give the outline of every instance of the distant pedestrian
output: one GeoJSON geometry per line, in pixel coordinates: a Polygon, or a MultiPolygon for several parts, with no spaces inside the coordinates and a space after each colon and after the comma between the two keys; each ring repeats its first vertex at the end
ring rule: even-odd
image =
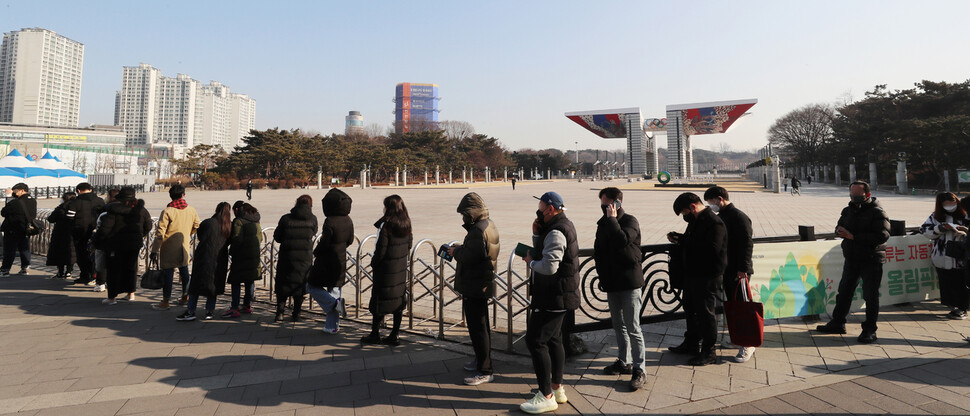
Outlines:
{"type": "Polygon", "coordinates": [[[788,192],[788,187],[790,180],[791,179],[787,176],[785,176],[783,180],[784,190],[784,192],[788,192]]]}
{"type": "Polygon", "coordinates": [[[66,279],[71,277],[73,266],[76,261],[72,231],[73,227],[71,220],[68,216],[68,207],[70,203],[77,195],[73,192],[65,192],[62,196],[62,203],[54,209],[52,213],[48,216],[47,221],[54,224],[51,235],[47,253],[47,259],[46,264],[49,266],[56,266],[58,271],[54,278],[66,279]]]}
{"type": "Polygon", "coordinates": [[[407,304],[406,286],[408,274],[408,259],[413,242],[411,223],[406,206],[399,195],[390,195],[383,200],[384,214],[374,225],[378,230],[375,248],[371,261],[374,280],[369,308],[373,317],[371,333],[361,339],[361,343],[372,344],[399,345],[399,333],[404,310],[407,304]],[[379,328],[387,314],[391,314],[393,319],[391,332],[387,337],[381,338],[379,328]]]}
{"type": "MultiPolygon", "coordinates": [[[[74,187],[78,196],[67,205],[67,215],[72,223],[72,230],[73,246],[75,250],[79,273],[78,279],[73,282],[76,284],[90,284],[95,280],[93,263],[88,248],[89,243],[94,233],[97,219],[103,211],[106,202],[95,193],[91,184],[83,181],[74,187]]],[[[94,283],[104,285],[103,279],[94,283]]]]}
{"type": "Polygon", "coordinates": [[[866,318],[862,325],[862,332],[858,338],[858,342],[866,344],[875,342],[879,309],[879,288],[883,275],[883,265],[886,259],[886,243],[890,236],[890,223],[887,215],[878,202],[876,198],[871,196],[869,184],[863,181],[855,181],[850,186],[850,203],[843,209],[836,228],[836,234],[843,239],[841,245],[844,260],[842,277],[839,284],[835,307],[831,315],[831,320],[824,325],[818,325],[816,330],[823,333],[838,334],[846,334],[845,322],[857,287],[861,278],[866,318]]]}
{"type": "MultiPolygon", "coordinates": [[[[711,210],[724,222],[727,232],[728,241],[727,248],[727,264],[723,276],[723,288],[728,300],[742,301],[744,296],[737,290],[747,290],[740,285],[743,279],[745,285],[750,285],[750,277],[754,273],[752,261],[753,249],[753,232],[751,219],[730,201],[728,191],[724,188],[717,185],[708,189],[704,194],[704,198],[711,210]]],[[[735,362],[744,363],[752,357],[755,351],[755,347],[749,347],[739,346],[739,351],[734,358],[735,362]]]]}
{"type": "Polygon", "coordinates": [[[532,225],[534,251],[522,258],[533,273],[530,288],[532,312],[527,323],[526,342],[531,356],[539,390],[530,400],[519,405],[522,411],[533,414],[544,413],[558,409],[558,405],[568,401],[563,384],[563,374],[565,363],[565,353],[562,334],[563,322],[566,315],[579,307],[579,249],[575,227],[565,214],[564,200],[556,192],[546,192],[539,198],[537,218],[532,225]]]}
{"type": "Polygon", "coordinates": [[[807,184],[810,185],[811,185],[812,181],[812,177],[813,176],[809,175],[807,177],[807,184]]]}
{"type": "Polygon", "coordinates": [[[246,191],[247,200],[252,200],[253,183],[251,179],[247,180],[246,191]]]}
{"type": "Polygon", "coordinates": [[[261,217],[257,209],[253,206],[242,201],[238,201],[232,206],[235,217],[231,225],[230,248],[231,266],[227,280],[231,287],[231,306],[226,312],[222,314],[222,318],[239,318],[241,313],[252,314],[251,306],[255,292],[254,282],[262,277],[261,252],[263,240],[263,233],[259,222],[261,217]],[[243,303],[240,309],[240,299],[243,303]],[[241,294],[241,290],[246,291],[241,294]]]}
{"type": "Polygon", "coordinates": [[[604,373],[609,375],[630,374],[631,378],[629,383],[631,390],[637,390],[643,387],[646,380],[645,373],[645,345],[640,324],[640,317],[642,305],[642,290],[644,279],[642,266],[641,237],[640,227],[637,219],[622,208],[623,195],[621,190],[615,187],[607,187],[598,192],[603,214],[597,223],[593,255],[600,289],[606,292],[611,319],[618,346],[618,359],[604,369],[604,373]]]}
{"type": "Polygon", "coordinates": [[[21,264],[20,275],[27,275],[31,260],[30,242],[27,232],[29,227],[36,218],[37,208],[36,200],[30,196],[28,186],[24,183],[17,183],[12,188],[12,196],[0,211],[0,215],[4,218],[0,228],[3,233],[3,259],[0,268],[0,277],[9,277],[9,272],[15,257],[19,253],[21,264]]]}
{"type": "Polygon", "coordinates": [[[340,317],[346,312],[342,295],[342,287],[347,281],[347,248],[355,243],[354,224],[349,216],[352,206],[352,199],[340,189],[333,188],[322,199],[323,212],[326,218],[323,224],[321,236],[313,252],[314,262],[308,275],[307,290],[312,299],[318,303],[326,316],[323,332],[334,335],[338,332],[340,317]]]}
{"type": "Polygon", "coordinates": [[[308,195],[301,195],[289,213],[282,216],[274,233],[274,240],[279,243],[277,267],[275,277],[276,311],[275,322],[283,321],[284,309],[288,297],[293,299],[292,321],[300,322],[303,301],[306,292],[307,274],[313,262],[313,239],[318,229],[318,222],[316,217],[312,212],[312,198],[308,195]]]}
{"type": "Polygon", "coordinates": [[[970,296],[965,279],[965,269],[968,265],[964,263],[964,259],[946,256],[946,246],[948,242],[961,240],[966,238],[968,228],[965,224],[967,220],[967,213],[961,205],[958,197],[952,193],[946,192],[937,194],[934,211],[927,219],[920,228],[921,233],[933,242],[931,254],[932,263],[936,269],[940,288],[940,303],[952,309],[945,317],[949,319],[960,320],[966,319],[968,309],[970,309],[970,296]]]}
{"type": "Polygon", "coordinates": [[[134,300],[138,265],[138,255],[143,245],[144,239],[151,230],[152,222],[150,215],[144,207],[144,200],[136,199],[134,188],[126,187],[120,190],[114,202],[105,206],[106,215],[101,219],[102,223],[93,237],[93,244],[97,248],[105,251],[107,259],[107,298],[102,302],[109,305],[117,303],[116,297],[123,292],[128,294],[128,300],[134,300]]]}
{"type": "Polygon", "coordinates": [[[189,297],[186,311],[175,319],[183,322],[195,320],[198,301],[201,296],[206,296],[205,308],[206,312],[204,319],[212,320],[217,296],[224,293],[228,268],[228,257],[229,239],[231,232],[231,211],[229,202],[220,202],[217,206],[213,216],[201,222],[197,234],[197,243],[193,258],[191,278],[188,288],[189,297]]]}
{"type": "Polygon", "coordinates": [[[178,304],[186,304],[188,297],[186,289],[190,279],[188,266],[190,255],[190,246],[191,236],[195,234],[200,224],[200,220],[195,208],[188,206],[184,198],[185,190],[181,185],[175,185],[168,190],[171,201],[160,215],[155,231],[155,236],[150,252],[150,259],[157,264],[164,277],[163,298],[161,302],[151,307],[156,310],[166,310],[170,308],[170,301],[173,290],[174,271],[178,268],[182,291],[182,296],[178,304]]]}
{"type": "Polygon", "coordinates": [[[670,352],[695,356],[687,362],[693,366],[702,366],[715,363],[717,358],[715,349],[717,326],[715,311],[715,302],[727,263],[727,232],[724,222],[708,208],[696,194],[688,192],[682,194],[675,199],[673,209],[676,214],[681,215],[688,224],[684,234],[674,232],[668,233],[668,240],[677,244],[683,264],[677,266],[683,271],[684,287],[682,294],[682,304],[686,313],[687,331],[681,345],[668,348],[670,352]]]}
{"type": "Polygon", "coordinates": [[[512,189],[515,190],[517,181],[515,177],[514,176],[511,180],[512,189]]]}
{"type": "Polygon", "coordinates": [[[462,244],[452,246],[447,250],[456,262],[455,287],[462,297],[462,307],[476,359],[471,363],[466,364],[465,369],[477,373],[464,379],[465,385],[478,385],[493,381],[493,369],[490,354],[490,325],[488,317],[488,302],[495,294],[495,284],[494,280],[500,248],[499,233],[497,227],[489,217],[489,213],[483,199],[475,192],[464,195],[456,210],[462,216],[463,226],[467,232],[462,244]]]}

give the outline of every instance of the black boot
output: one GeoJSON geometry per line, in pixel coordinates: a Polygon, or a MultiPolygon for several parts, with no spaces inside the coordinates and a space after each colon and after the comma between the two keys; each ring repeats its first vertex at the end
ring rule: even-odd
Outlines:
{"type": "Polygon", "coordinates": [[[667,348],[669,351],[676,354],[693,355],[698,355],[699,351],[698,341],[685,340],[684,342],[677,346],[667,348]]]}
{"type": "Polygon", "coordinates": [[[278,298],[277,302],[276,313],[274,321],[277,322],[282,322],[283,320],[285,309],[285,298],[278,298]]]}
{"type": "Polygon", "coordinates": [[[292,319],[293,322],[301,322],[301,315],[303,299],[303,296],[295,296],[294,299],[292,319]]]}
{"type": "Polygon", "coordinates": [[[688,361],[688,364],[694,366],[702,366],[716,363],[716,354],[713,348],[703,350],[700,354],[688,361]]]}

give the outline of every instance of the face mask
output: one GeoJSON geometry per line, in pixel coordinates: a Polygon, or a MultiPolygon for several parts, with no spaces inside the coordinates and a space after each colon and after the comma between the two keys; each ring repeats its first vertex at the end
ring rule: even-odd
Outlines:
{"type": "Polygon", "coordinates": [[[606,215],[607,211],[607,209],[609,205],[605,204],[601,204],[601,209],[604,215],[606,215]]]}
{"type": "Polygon", "coordinates": [[[952,212],[956,211],[957,207],[957,205],[944,205],[943,208],[946,212],[952,212]]]}
{"type": "Polygon", "coordinates": [[[712,205],[708,205],[708,208],[710,208],[712,212],[716,214],[719,212],[720,206],[711,204],[712,205]]]}
{"type": "Polygon", "coordinates": [[[850,199],[852,203],[859,204],[863,203],[866,199],[867,198],[863,195],[850,195],[850,199]]]}
{"type": "Polygon", "coordinates": [[[682,217],[685,222],[690,223],[694,220],[694,217],[692,213],[687,213],[689,214],[684,214],[682,217]]]}
{"type": "Polygon", "coordinates": [[[536,213],[538,221],[541,225],[544,221],[544,216],[543,211],[539,210],[537,210],[536,213]]]}

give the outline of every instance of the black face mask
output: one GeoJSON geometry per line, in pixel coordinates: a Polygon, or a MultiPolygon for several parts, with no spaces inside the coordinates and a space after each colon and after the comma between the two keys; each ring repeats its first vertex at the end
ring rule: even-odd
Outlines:
{"type": "Polygon", "coordinates": [[[601,209],[604,215],[606,215],[608,206],[610,206],[607,204],[601,204],[601,209]]]}
{"type": "Polygon", "coordinates": [[[682,217],[685,222],[690,223],[694,220],[694,217],[692,213],[687,213],[689,214],[684,214],[682,217]]]}
{"type": "Polygon", "coordinates": [[[544,222],[544,216],[543,211],[539,210],[537,210],[536,213],[539,224],[545,223],[544,222]]]}
{"type": "Polygon", "coordinates": [[[850,195],[850,199],[852,203],[858,204],[862,204],[866,199],[865,195],[850,195]]]}

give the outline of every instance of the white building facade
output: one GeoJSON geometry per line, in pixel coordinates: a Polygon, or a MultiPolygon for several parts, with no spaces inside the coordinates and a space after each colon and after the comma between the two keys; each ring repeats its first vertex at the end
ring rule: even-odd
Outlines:
{"type": "Polygon", "coordinates": [[[84,45],[49,30],[37,28],[27,28],[3,34],[0,50],[0,122],[29,125],[68,127],[78,127],[84,49],[84,45]]]}
{"type": "Polygon", "coordinates": [[[213,81],[208,85],[204,85],[185,74],[179,74],[176,78],[164,77],[159,70],[147,64],[141,64],[137,67],[124,67],[122,87],[116,100],[118,123],[126,132],[129,145],[170,147],[174,150],[184,150],[199,144],[219,145],[229,152],[255,125],[255,101],[243,94],[230,93],[229,87],[213,81]]]}

